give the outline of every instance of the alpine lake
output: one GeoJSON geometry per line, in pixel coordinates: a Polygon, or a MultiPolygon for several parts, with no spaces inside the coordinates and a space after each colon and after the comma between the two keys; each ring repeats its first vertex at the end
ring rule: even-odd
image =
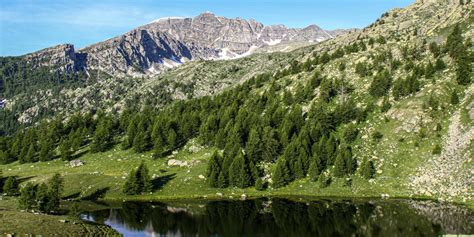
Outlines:
{"type": "Polygon", "coordinates": [[[295,237],[308,236],[381,236],[385,237],[398,236],[429,236],[474,235],[474,210],[465,206],[431,201],[410,200],[400,199],[314,199],[294,197],[292,198],[263,198],[248,200],[221,200],[217,201],[203,200],[185,200],[165,202],[104,202],[98,203],[102,208],[92,211],[83,212],[81,218],[85,220],[108,225],[125,236],[260,236],[264,237],[287,236],[295,237]]]}

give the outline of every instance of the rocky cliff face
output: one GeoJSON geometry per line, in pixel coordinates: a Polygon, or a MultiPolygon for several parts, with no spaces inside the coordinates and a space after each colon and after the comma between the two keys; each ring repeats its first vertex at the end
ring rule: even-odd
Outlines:
{"type": "Polygon", "coordinates": [[[347,30],[326,31],[315,25],[300,29],[287,28],[283,25],[266,26],[254,20],[237,19],[229,19],[209,13],[204,13],[192,18],[162,18],[133,30],[123,35],[87,47],[76,52],[73,46],[68,44],[53,47],[28,55],[27,59],[35,66],[47,66],[56,67],[64,71],[70,72],[76,70],[101,70],[115,76],[133,76],[154,75],[167,68],[171,68],[188,61],[199,59],[210,60],[231,59],[249,55],[257,49],[289,42],[320,42],[350,31],[347,30]]]}

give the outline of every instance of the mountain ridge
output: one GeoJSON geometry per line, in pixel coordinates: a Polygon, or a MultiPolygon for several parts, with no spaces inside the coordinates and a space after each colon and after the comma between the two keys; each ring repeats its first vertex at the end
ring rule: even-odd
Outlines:
{"type": "Polygon", "coordinates": [[[167,68],[171,68],[192,60],[211,60],[230,59],[250,55],[257,49],[273,46],[282,43],[295,43],[300,42],[317,43],[354,30],[355,29],[327,31],[314,24],[303,28],[289,28],[283,25],[274,25],[266,26],[252,19],[248,20],[240,18],[229,19],[207,12],[192,18],[180,18],[174,17],[162,18],[145,25],[136,28],[124,34],[76,50],[72,44],[64,44],[58,45],[28,54],[24,57],[35,67],[48,66],[67,72],[94,70],[98,69],[109,73],[114,76],[150,76],[158,74],[167,68]]]}

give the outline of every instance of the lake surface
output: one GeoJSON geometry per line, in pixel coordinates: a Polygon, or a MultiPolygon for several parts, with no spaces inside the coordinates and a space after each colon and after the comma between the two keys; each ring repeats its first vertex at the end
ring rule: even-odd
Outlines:
{"type": "Polygon", "coordinates": [[[126,202],[118,204],[108,204],[106,209],[82,214],[84,219],[107,224],[125,236],[261,236],[265,237],[286,236],[296,237],[305,236],[381,236],[385,237],[396,236],[438,236],[448,234],[474,234],[474,211],[465,207],[428,201],[394,200],[309,200],[291,201],[286,199],[272,198],[241,201],[185,201],[169,203],[153,202],[126,202]]]}

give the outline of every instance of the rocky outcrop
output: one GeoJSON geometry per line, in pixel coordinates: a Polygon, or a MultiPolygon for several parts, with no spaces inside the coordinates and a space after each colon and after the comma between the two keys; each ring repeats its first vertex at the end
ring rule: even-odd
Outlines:
{"type": "Polygon", "coordinates": [[[68,72],[72,72],[81,70],[85,67],[84,61],[84,57],[80,53],[76,53],[73,45],[69,44],[63,44],[48,48],[47,48],[37,52],[26,55],[25,58],[30,65],[34,68],[43,67],[53,67],[61,71],[68,72]]]}
{"type": "Polygon", "coordinates": [[[257,49],[289,42],[320,42],[348,32],[347,30],[326,31],[315,25],[300,29],[287,28],[283,25],[266,26],[254,20],[247,20],[239,18],[233,19],[222,17],[207,12],[192,18],[162,18],[133,30],[123,35],[87,47],[76,52],[73,45],[68,44],[52,47],[26,56],[28,61],[36,67],[45,66],[56,67],[68,72],[80,70],[102,70],[114,76],[122,76],[126,75],[133,76],[154,75],[168,68],[174,67],[191,60],[202,59],[207,60],[230,59],[249,55],[257,49]]]}

